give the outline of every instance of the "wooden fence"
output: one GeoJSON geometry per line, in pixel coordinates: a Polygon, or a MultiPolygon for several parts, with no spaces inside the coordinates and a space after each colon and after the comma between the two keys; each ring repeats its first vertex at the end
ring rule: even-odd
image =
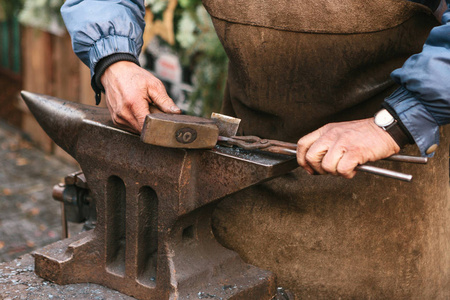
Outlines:
{"type": "MultiPolygon", "coordinates": [[[[70,37],[66,34],[63,36],[58,36],[30,27],[24,27],[22,30],[22,72],[23,90],[55,96],[63,99],[86,104],[95,105],[94,94],[91,88],[90,83],[90,71],[76,56],[73,52],[71,45],[70,37]]],[[[54,144],[37,123],[22,101],[20,101],[19,106],[24,113],[22,128],[31,138],[35,142],[45,151],[69,159],[67,154],[54,144]]]]}

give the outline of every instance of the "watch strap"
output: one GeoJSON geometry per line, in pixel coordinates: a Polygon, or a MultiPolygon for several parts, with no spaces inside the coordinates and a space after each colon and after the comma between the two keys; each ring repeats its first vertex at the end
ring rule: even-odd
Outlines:
{"type": "Polygon", "coordinates": [[[399,126],[402,131],[403,134],[406,135],[407,139],[407,143],[404,145],[409,144],[415,144],[415,140],[414,139],[406,127],[400,119],[396,112],[387,102],[383,102],[381,105],[381,107],[386,109],[394,118],[396,121],[397,126],[399,126]]]}
{"type": "Polygon", "coordinates": [[[409,144],[409,139],[408,137],[399,125],[398,121],[396,120],[395,122],[385,128],[386,132],[390,135],[399,146],[401,148],[408,144],[409,144]]]}

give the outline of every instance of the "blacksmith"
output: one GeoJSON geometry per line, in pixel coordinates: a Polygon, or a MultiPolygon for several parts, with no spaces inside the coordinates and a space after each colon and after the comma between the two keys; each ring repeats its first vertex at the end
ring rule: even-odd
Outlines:
{"type": "MultiPolygon", "coordinates": [[[[415,1],[391,0],[288,1],[284,0],[203,0],[230,61],[223,113],[241,118],[242,134],[296,142],[300,136],[297,158],[302,169],[224,200],[216,210],[214,221],[215,234],[224,245],[238,252],[250,263],[275,272],[281,285],[292,290],[298,298],[448,299],[450,295],[450,223],[448,160],[448,129],[442,126],[450,122],[450,11],[445,0],[415,1]],[[434,156],[428,166],[380,162],[380,166],[415,174],[415,183],[407,184],[364,174],[355,175],[357,165],[385,158],[400,151],[410,154],[420,151],[423,156],[434,156]],[[311,176],[307,174],[331,174],[340,176],[311,176]]],[[[73,41],[74,51],[91,70],[93,87],[98,95],[104,90],[106,102],[115,123],[140,132],[151,102],[167,113],[180,113],[165,91],[162,83],[138,64],[138,56],[141,50],[144,25],[144,1],[67,0],[61,11],[73,41]]]]}

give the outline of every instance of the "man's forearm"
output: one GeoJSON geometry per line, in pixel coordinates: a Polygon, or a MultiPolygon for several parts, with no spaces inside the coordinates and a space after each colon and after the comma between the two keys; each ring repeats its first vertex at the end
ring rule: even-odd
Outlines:
{"type": "Polygon", "coordinates": [[[413,137],[420,150],[423,155],[431,156],[433,151],[439,143],[439,126],[450,123],[450,84],[448,79],[450,76],[450,10],[446,10],[442,18],[442,25],[433,28],[425,44],[421,53],[414,55],[406,61],[402,68],[395,70],[392,74],[392,78],[401,85],[401,88],[388,98],[385,100],[396,112],[403,123],[413,137]]]}
{"type": "Polygon", "coordinates": [[[142,36],[145,24],[144,20],[145,8],[143,0],[117,1],[79,0],[67,0],[61,9],[61,12],[67,28],[72,39],[72,43],[74,51],[79,57],[91,70],[92,77],[95,72],[96,64],[102,59],[108,56],[118,53],[126,53],[132,55],[137,59],[143,45],[142,36]]]}

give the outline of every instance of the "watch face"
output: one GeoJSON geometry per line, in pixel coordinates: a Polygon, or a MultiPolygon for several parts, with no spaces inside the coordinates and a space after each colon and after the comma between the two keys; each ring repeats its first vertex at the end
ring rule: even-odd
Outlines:
{"type": "Polygon", "coordinates": [[[393,116],[385,109],[383,109],[376,113],[374,120],[375,124],[381,127],[385,127],[391,125],[395,120],[393,116]]]}

